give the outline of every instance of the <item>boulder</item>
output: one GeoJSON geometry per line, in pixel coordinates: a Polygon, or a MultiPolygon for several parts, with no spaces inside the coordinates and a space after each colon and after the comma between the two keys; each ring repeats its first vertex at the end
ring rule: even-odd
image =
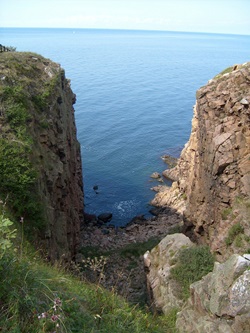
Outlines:
{"type": "Polygon", "coordinates": [[[237,254],[233,254],[225,263],[215,263],[213,271],[205,276],[199,281],[194,283],[190,286],[191,296],[187,303],[186,307],[178,313],[176,326],[180,333],[196,333],[211,332],[246,333],[250,331],[250,272],[249,270],[250,264],[249,260],[237,254]]]}
{"type": "Polygon", "coordinates": [[[100,220],[105,223],[109,222],[110,220],[111,222],[112,217],[112,213],[103,213],[99,215],[98,216],[98,220],[100,220]]]}
{"type": "Polygon", "coordinates": [[[152,173],[150,177],[154,179],[155,179],[161,178],[161,175],[157,172],[153,172],[155,173],[152,173]]]}
{"type": "Polygon", "coordinates": [[[144,260],[145,270],[147,274],[147,285],[150,304],[153,310],[168,313],[172,308],[181,307],[184,301],[182,299],[179,292],[180,288],[177,281],[173,280],[170,276],[171,269],[175,264],[180,251],[185,247],[189,247],[194,245],[188,237],[180,233],[178,234],[168,235],[154,248],[149,252],[148,250],[144,255],[144,260]]]}

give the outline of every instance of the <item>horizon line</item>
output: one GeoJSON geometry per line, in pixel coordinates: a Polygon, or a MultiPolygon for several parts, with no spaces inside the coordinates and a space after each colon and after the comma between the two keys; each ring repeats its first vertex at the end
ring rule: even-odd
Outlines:
{"type": "Polygon", "coordinates": [[[173,30],[169,30],[149,29],[141,29],[121,28],[101,28],[73,27],[0,27],[0,29],[58,29],[79,30],[108,30],[112,31],[116,30],[121,31],[128,31],[149,32],[159,32],[164,33],[168,32],[175,33],[185,33],[206,34],[210,34],[229,35],[246,36],[250,36],[250,33],[240,33],[218,32],[198,31],[193,31],[173,30]]]}

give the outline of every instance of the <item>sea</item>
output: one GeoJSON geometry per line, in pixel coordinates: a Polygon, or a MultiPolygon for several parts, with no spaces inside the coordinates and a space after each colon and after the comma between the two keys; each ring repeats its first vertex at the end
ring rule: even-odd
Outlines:
{"type": "Polygon", "coordinates": [[[153,172],[161,172],[168,167],[160,157],[167,155],[178,157],[190,135],[196,91],[217,74],[229,66],[250,61],[250,35],[235,35],[183,32],[82,29],[0,28],[0,44],[16,47],[17,51],[31,51],[57,62],[65,69],[66,77],[71,80],[71,87],[77,97],[75,112],[78,139],[81,145],[82,160],[84,179],[85,211],[90,214],[112,213],[113,217],[110,223],[116,226],[124,226],[134,217],[138,215],[150,216],[150,201],[154,196],[154,192],[150,189],[160,183],[150,177],[153,172]]]}

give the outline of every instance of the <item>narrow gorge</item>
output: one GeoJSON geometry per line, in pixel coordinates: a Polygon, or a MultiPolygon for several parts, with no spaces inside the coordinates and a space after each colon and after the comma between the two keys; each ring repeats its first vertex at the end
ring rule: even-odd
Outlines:
{"type": "MultiPolygon", "coordinates": [[[[164,185],[157,186],[157,193],[151,204],[157,208],[154,217],[146,219],[142,216],[135,217],[126,227],[116,228],[105,225],[98,225],[94,216],[84,213],[83,179],[80,146],[78,141],[73,106],[77,100],[61,66],[39,55],[31,53],[7,52],[0,55],[0,186],[1,214],[5,209],[17,224],[21,222],[25,237],[49,262],[74,262],[74,270],[91,256],[100,260],[105,256],[105,268],[94,272],[102,286],[126,296],[130,302],[145,305],[146,293],[148,305],[152,311],[161,312],[167,315],[173,311],[177,314],[177,327],[180,333],[224,332],[231,333],[248,333],[250,328],[250,277],[249,272],[250,258],[250,135],[250,63],[234,66],[218,75],[197,91],[190,139],[183,150],[176,166],[163,172],[163,176],[173,181],[171,187],[164,185]],[[177,265],[183,249],[205,249],[209,263],[202,276],[189,287],[186,296],[182,297],[180,284],[172,275],[177,265]]],[[[201,262],[206,260],[201,256],[201,262]]]]}

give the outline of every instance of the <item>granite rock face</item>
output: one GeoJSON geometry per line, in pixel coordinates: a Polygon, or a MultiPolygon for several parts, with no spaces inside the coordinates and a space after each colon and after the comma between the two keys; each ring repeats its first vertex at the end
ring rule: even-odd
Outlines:
{"type": "Polygon", "coordinates": [[[181,250],[195,245],[183,234],[179,234],[167,235],[157,246],[150,251],[147,251],[144,255],[144,264],[147,277],[147,286],[150,305],[156,311],[161,311],[166,314],[173,308],[179,308],[183,306],[184,302],[181,296],[179,283],[171,278],[171,270],[175,265],[181,250]]]}
{"type": "Polygon", "coordinates": [[[214,270],[199,281],[194,283],[190,286],[191,296],[186,306],[178,313],[177,322],[177,328],[180,333],[199,333],[203,332],[236,333],[247,333],[250,329],[250,261],[236,254],[230,257],[226,262],[221,264],[215,262],[214,270]]]}
{"type": "MultiPolygon", "coordinates": [[[[63,257],[69,261],[75,254],[79,242],[80,224],[83,220],[83,191],[80,146],[77,140],[73,104],[77,100],[70,87],[70,81],[66,79],[64,70],[57,64],[36,54],[30,53],[11,52],[1,55],[0,64],[1,69],[0,82],[0,124],[1,132],[0,138],[2,143],[15,142],[21,146],[28,146],[29,160],[35,170],[36,180],[31,189],[37,204],[42,210],[44,224],[40,226],[28,208],[23,213],[25,223],[29,223],[28,227],[32,231],[34,243],[38,241],[37,246],[42,248],[52,261],[63,257]],[[28,222],[25,215],[30,216],[28,222]]],[[[0,193],[0,198],[7,194],[0,193]]]]}
{"type": "Polygon", "coordinates": [[[207,243],[213,252],[217,252],[224,258],[229,256],[225,242],[229,230],[235,223],[240,223],[243,227],[247,236],[249,236],[249,211],[250,173],[250,63],[233,67],[225,74],[218,75],[205,86],[199,89],[196,96],[197,100],[195,106],[190,139],[184,148],[176,167],[165,172],[166,176],[174,180],[173,186],[157,193],[152,203],[157,206],[170,206],[184,215],[185,224],[188,229],[192,229],[193,234],[198,241],[207,243]],[[245,207],[237,207],[237,200],[245,203],[245,207]]]}
{"type": "Polygon", "coordinates": [[[70,82],[65,77],[64,71],[57,65],[50,63],[50,66],[58,66],[59,81],[52,91],[49,108],[45,110],[49,128],[36,131],[38,135],[39,157],[41,162],[39,186],[39,191],[46,205],[46,213],[49,223],[46,232],[46,237],[49,249],[52,256],[57,258],[63,255],[67,258],[73,257],[79,244],[80,224],[83,220],[83,194],[82,171],[80,145],[77,139],[73,105],[75,102],[75,96],[70,87],[70,82]]]}

